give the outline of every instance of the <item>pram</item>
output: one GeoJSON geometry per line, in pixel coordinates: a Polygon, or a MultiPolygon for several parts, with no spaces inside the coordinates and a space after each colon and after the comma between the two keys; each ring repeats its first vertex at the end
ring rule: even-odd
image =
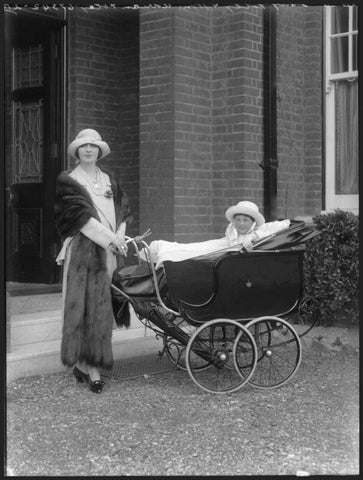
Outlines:
{"type": "Polygon", "coordinates": [[[128,238],[129,248],[128,258],[133,264],[115,270],[111,284],[115,316],[129,303],[142,323],[163,338],[163,349],[158,355],[166,354],[175,366],[187,371],[194,382],[207,392],[221,394],[234,392],[247,383],[262,389],[274,388],[284,385],[296,372],[301,362],[302,350],[300,338],[316,324],[320,315],[317,301],[304,294],[303,279],[303,260],[306,242],[319,233],[312,227],[306,226],[304,222],[292,221],[289,228],[261,240],[250,251],[218,252],[177,262],[165,261],[162,267],[156,270],[147,244],[142,237],[128,238]],[[292,314],[297,314],[308,328],[300,336],[288,320],[292,314]]]}

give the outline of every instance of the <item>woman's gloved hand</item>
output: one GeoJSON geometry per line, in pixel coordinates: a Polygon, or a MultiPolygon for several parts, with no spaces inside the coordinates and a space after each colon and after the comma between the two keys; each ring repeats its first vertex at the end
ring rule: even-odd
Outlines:
{"type": "Polygon", "coordinates": [[[127,256],[128,247],[125,240],[121,237],[117,237],[109,244],[108,248],[115,254],[120,254],[122,255],[127,256]]]}

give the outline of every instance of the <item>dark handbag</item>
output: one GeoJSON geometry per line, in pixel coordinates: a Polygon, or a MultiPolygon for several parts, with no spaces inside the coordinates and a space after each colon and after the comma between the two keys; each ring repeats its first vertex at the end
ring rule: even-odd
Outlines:
{"type": "MultiPolygon", "coordinates": [[[[154,283],[152,271],[150,265],[141,258],[139,264],[125,266],[115,270],[112,281],[115,286],[124,292],[129,296],[146,297],[156,297],[156,293],[154,283]]],[[[166,288],[166,280],[163,268],[159,268],[156,272],[157,281],[161,295],[166,288]]]]}
{"type": "MultiPolygon", "coordinates": [[[[113,271],[112,284],[131,298],[135,297],[147,300],[155,301],[157,298],[151,265],[146,261],[141,258],[137,250],[133,256],[133,246],[130,245],[127,259],[121,256],[117,256],[117,268],[113,271]]],[[[128,328],[130,324],[129,300],[114,288],[111,287],[112,305],[116,324],[128,328]]],[[[163,298],[167,293],[167,286],[165,273],[162,267],[155,271],[160,294],[163,298]]]]}

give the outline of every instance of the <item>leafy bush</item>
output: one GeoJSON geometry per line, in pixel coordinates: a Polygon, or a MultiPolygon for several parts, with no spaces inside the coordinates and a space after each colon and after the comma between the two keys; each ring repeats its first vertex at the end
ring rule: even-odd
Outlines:
{"type": "Polygon", "coordinates": [[[348,322],[357,323],[359,314],[358,310],[359,280],[359,218],[352,213],[337,209],[331,213],[318,215],[312,218],[316,227],[321,233],[307,243],[304,261],[304,273],[305,293],[314,297],[319,303],[322,316],[320,321],[324,324],[328,324],[337,319],[343,319],[348,322]]]}

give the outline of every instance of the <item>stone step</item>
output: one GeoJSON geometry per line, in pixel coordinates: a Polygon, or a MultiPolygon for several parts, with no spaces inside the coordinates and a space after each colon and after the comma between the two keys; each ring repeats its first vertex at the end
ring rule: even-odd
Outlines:
{"type": "MultiPolygon", "coordinates": [[[[61,372],[66,370],[60,359],[60,349],[61,339],[18,346],[10,353],[7,354],[7,383],[26,377],[61,372]]],[[[118,329],[113,331],[112,345],[114,360],[118,360],[155,352],[156,353],[162,349],[162,341],[156,338],[154,332],[146,328],[139,322],[140,326],[136,328],[124,329],[118,329]]]]}
{"type": "Polygon", "coordinates": [[[50,310],[48,311],[37,312],[22,314],[12,315],[10,321],[10,352],[21,346],[27,347],[25,346],[29,345],[61,339],[61,310],[50,310]]]}
{"type": "MultiPolygon", "coordinates": [[[[49,311],[15,315],[11,317],[11,345],[10,350],[7,354],[7,383],[24,377],[59,372],[65,369],[60,360],[61,328],[61,310],[49,311]]],[[[129,329],[117,328],[113,329],[112,340],[113,352],[115,360],[150,353],[156,351],[156,346],[161,350],[161,340],[156,340],[154,332],[143,325],[137,318],[131,308],[131,321],[129,329]]]]}
{"type": "Polygon", "coordinates": [[[34,295],[9,296],[7,300],[9,303],[9,307],[10,315],[29,314],[29,313],[45,311],[56,310],[61,309],[61,304],[62,294],[58,292],[56,293],[50,293],[34,295]]]}
{"type": "MultiPolygon", "coordinates": [[[[47,311],[37,312],[16,315],[12,315],[10,321],[10,353],[17,348],[38,343],[47,342],[54,340],[60,340],[62,327],[61,321],[61,310],[51,310],[47,311]]],[[[130,333],[134,329],[144,328],[136,316],[131,306],[130,309],[130,325],[129,329],[123,329],[127,338],[128,335],[134,336],[130,333]]],[[[114,331],[121,331],[115,325],[114,331]]]]}

